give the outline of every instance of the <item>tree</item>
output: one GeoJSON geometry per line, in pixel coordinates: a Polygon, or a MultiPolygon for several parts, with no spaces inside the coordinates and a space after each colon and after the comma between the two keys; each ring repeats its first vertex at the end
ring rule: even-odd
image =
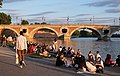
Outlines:
{"type": "Polygon", "coordinates": [[[4,0],[0,0],[0,8],[2,5],[2,1],[4,0]]]}
{"type": "Polygon", "coordinates": [[[80,31],[76,30],[78,31],[76,31],[71,35],[75,36],[78,36],[79,38],[80,34],[80,31]]]}
{"type": "Polygon", "coordinates": [[[81,30],[80,33],[80,37],[92,37],[92,32],[84,31],[86,30],[81,30]]]}
{"type": "Polygon", "coordinates": [[[11,16],[4,13],[0,13],[0,24],[11,24],[11,16]]]}
{"type": "Polygon", "coordinates": [[[22,20],[21,24],[24,25],[28,24],[30,23],[26,20],[22,20]]]}

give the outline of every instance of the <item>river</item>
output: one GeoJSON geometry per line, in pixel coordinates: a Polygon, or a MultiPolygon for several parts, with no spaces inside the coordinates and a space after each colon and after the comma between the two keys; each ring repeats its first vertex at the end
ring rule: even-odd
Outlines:
{"type": "MultiPolygon", "coordinates": [[[[95,55],[96,53],[96,51],[100,51],[100,53],[103,59],[104,60],[106,56],[106,54],[111,54],[114,61],[116,59],[118,54],[120,54],[120,38],[111,38],[111,41],[106,41],[108,42],[104,41],[97,41],[96,42],[97,38],[73,38],[70,40],[57,40],[58,47],[61,46],[65,46],[67,50],[67,47],[72,47],[76,52],[78,48],[79,49],[80,49],[83,55],[87,58],[87,55],[89,51],[92,51],[95,55]]],[[[48,39],[43,38],[41,39],[31,39],[31,41],[40,43],[43,42],[47,44],[51,44],[53,39],[46,38],[48,39]]]]}

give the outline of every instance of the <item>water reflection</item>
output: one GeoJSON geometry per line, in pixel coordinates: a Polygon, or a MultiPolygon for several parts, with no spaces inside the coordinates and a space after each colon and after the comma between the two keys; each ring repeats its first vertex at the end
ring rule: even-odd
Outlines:
{"type": "MultiPolygon", "coordinates": [[[[112,55],[113,60],[115,60],[116,59],[118,54],[120,54],[120,38],[112,38],[111,41],[106,42],[104,41],[97,41],[96,42],[97,38],[74,38],[70,40],[64,40],[66,41],[62,40],[58,40],[58,47],[61,46],[66,46],[67,49],[67,47],[71,47],[76,51],[78,50],[76,49],[81,49],[82,53],[87,57],[87,55],[89,51],[93,51],[94,55],[96,52],[96,51],[100,51],[102,58],[105,59],[106,55],[107,53],[108,55],[108,53],[112,55]]],[[[54,39],[46,38],[48,39],[42,38],[38,38],[40,39],[32,39],[29,41],[35,42],[42,43],[42,42],[47,44],[51,44],[53,40],[54,39]]]]}

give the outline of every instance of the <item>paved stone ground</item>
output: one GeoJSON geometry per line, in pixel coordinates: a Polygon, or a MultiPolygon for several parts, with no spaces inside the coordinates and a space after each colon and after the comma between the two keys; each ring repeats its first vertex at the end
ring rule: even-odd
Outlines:
{"type": "Polygon", "coordinates": [[[50,58],[49,60],[49,58],[45,58],[39,59],[30,58],[26,56],[26,58],[25,58],[27,66],[22,69],[18,67],[15,63],[15,52],[14,52],[8,48],[6,48],[0,47],[0,76],[120,76],[120,68],[118,67],[111,67],[113,68],[107,67],[105,69],[105,73],[103,74],[91,74],[89,73],[77,74],[75,69],[73,68],[57,67],[56,67],[54,63],[55,63],[55,59],[50,58]]]}

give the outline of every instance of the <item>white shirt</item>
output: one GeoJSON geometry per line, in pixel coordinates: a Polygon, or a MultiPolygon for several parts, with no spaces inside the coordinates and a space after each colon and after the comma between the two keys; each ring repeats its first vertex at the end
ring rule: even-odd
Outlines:
{"type": "Polygon", "coordinates": [[[26,49],[27,51],[27,42],[26,37],[25,37],[21,35],[18,37],[17,36],[16,45],[16,50],[25,50],[26,49]]]}
{"type": "Polygon", "coordinates": [[[7,39],[7,41],[13,41],[11,36],[10,35],[7,39]]]}
{"type": "Polygon", "coordinates": [[[98,57],[102,57],[101,56],[100,54],[96,54],[96,61],[98,57]]]}

